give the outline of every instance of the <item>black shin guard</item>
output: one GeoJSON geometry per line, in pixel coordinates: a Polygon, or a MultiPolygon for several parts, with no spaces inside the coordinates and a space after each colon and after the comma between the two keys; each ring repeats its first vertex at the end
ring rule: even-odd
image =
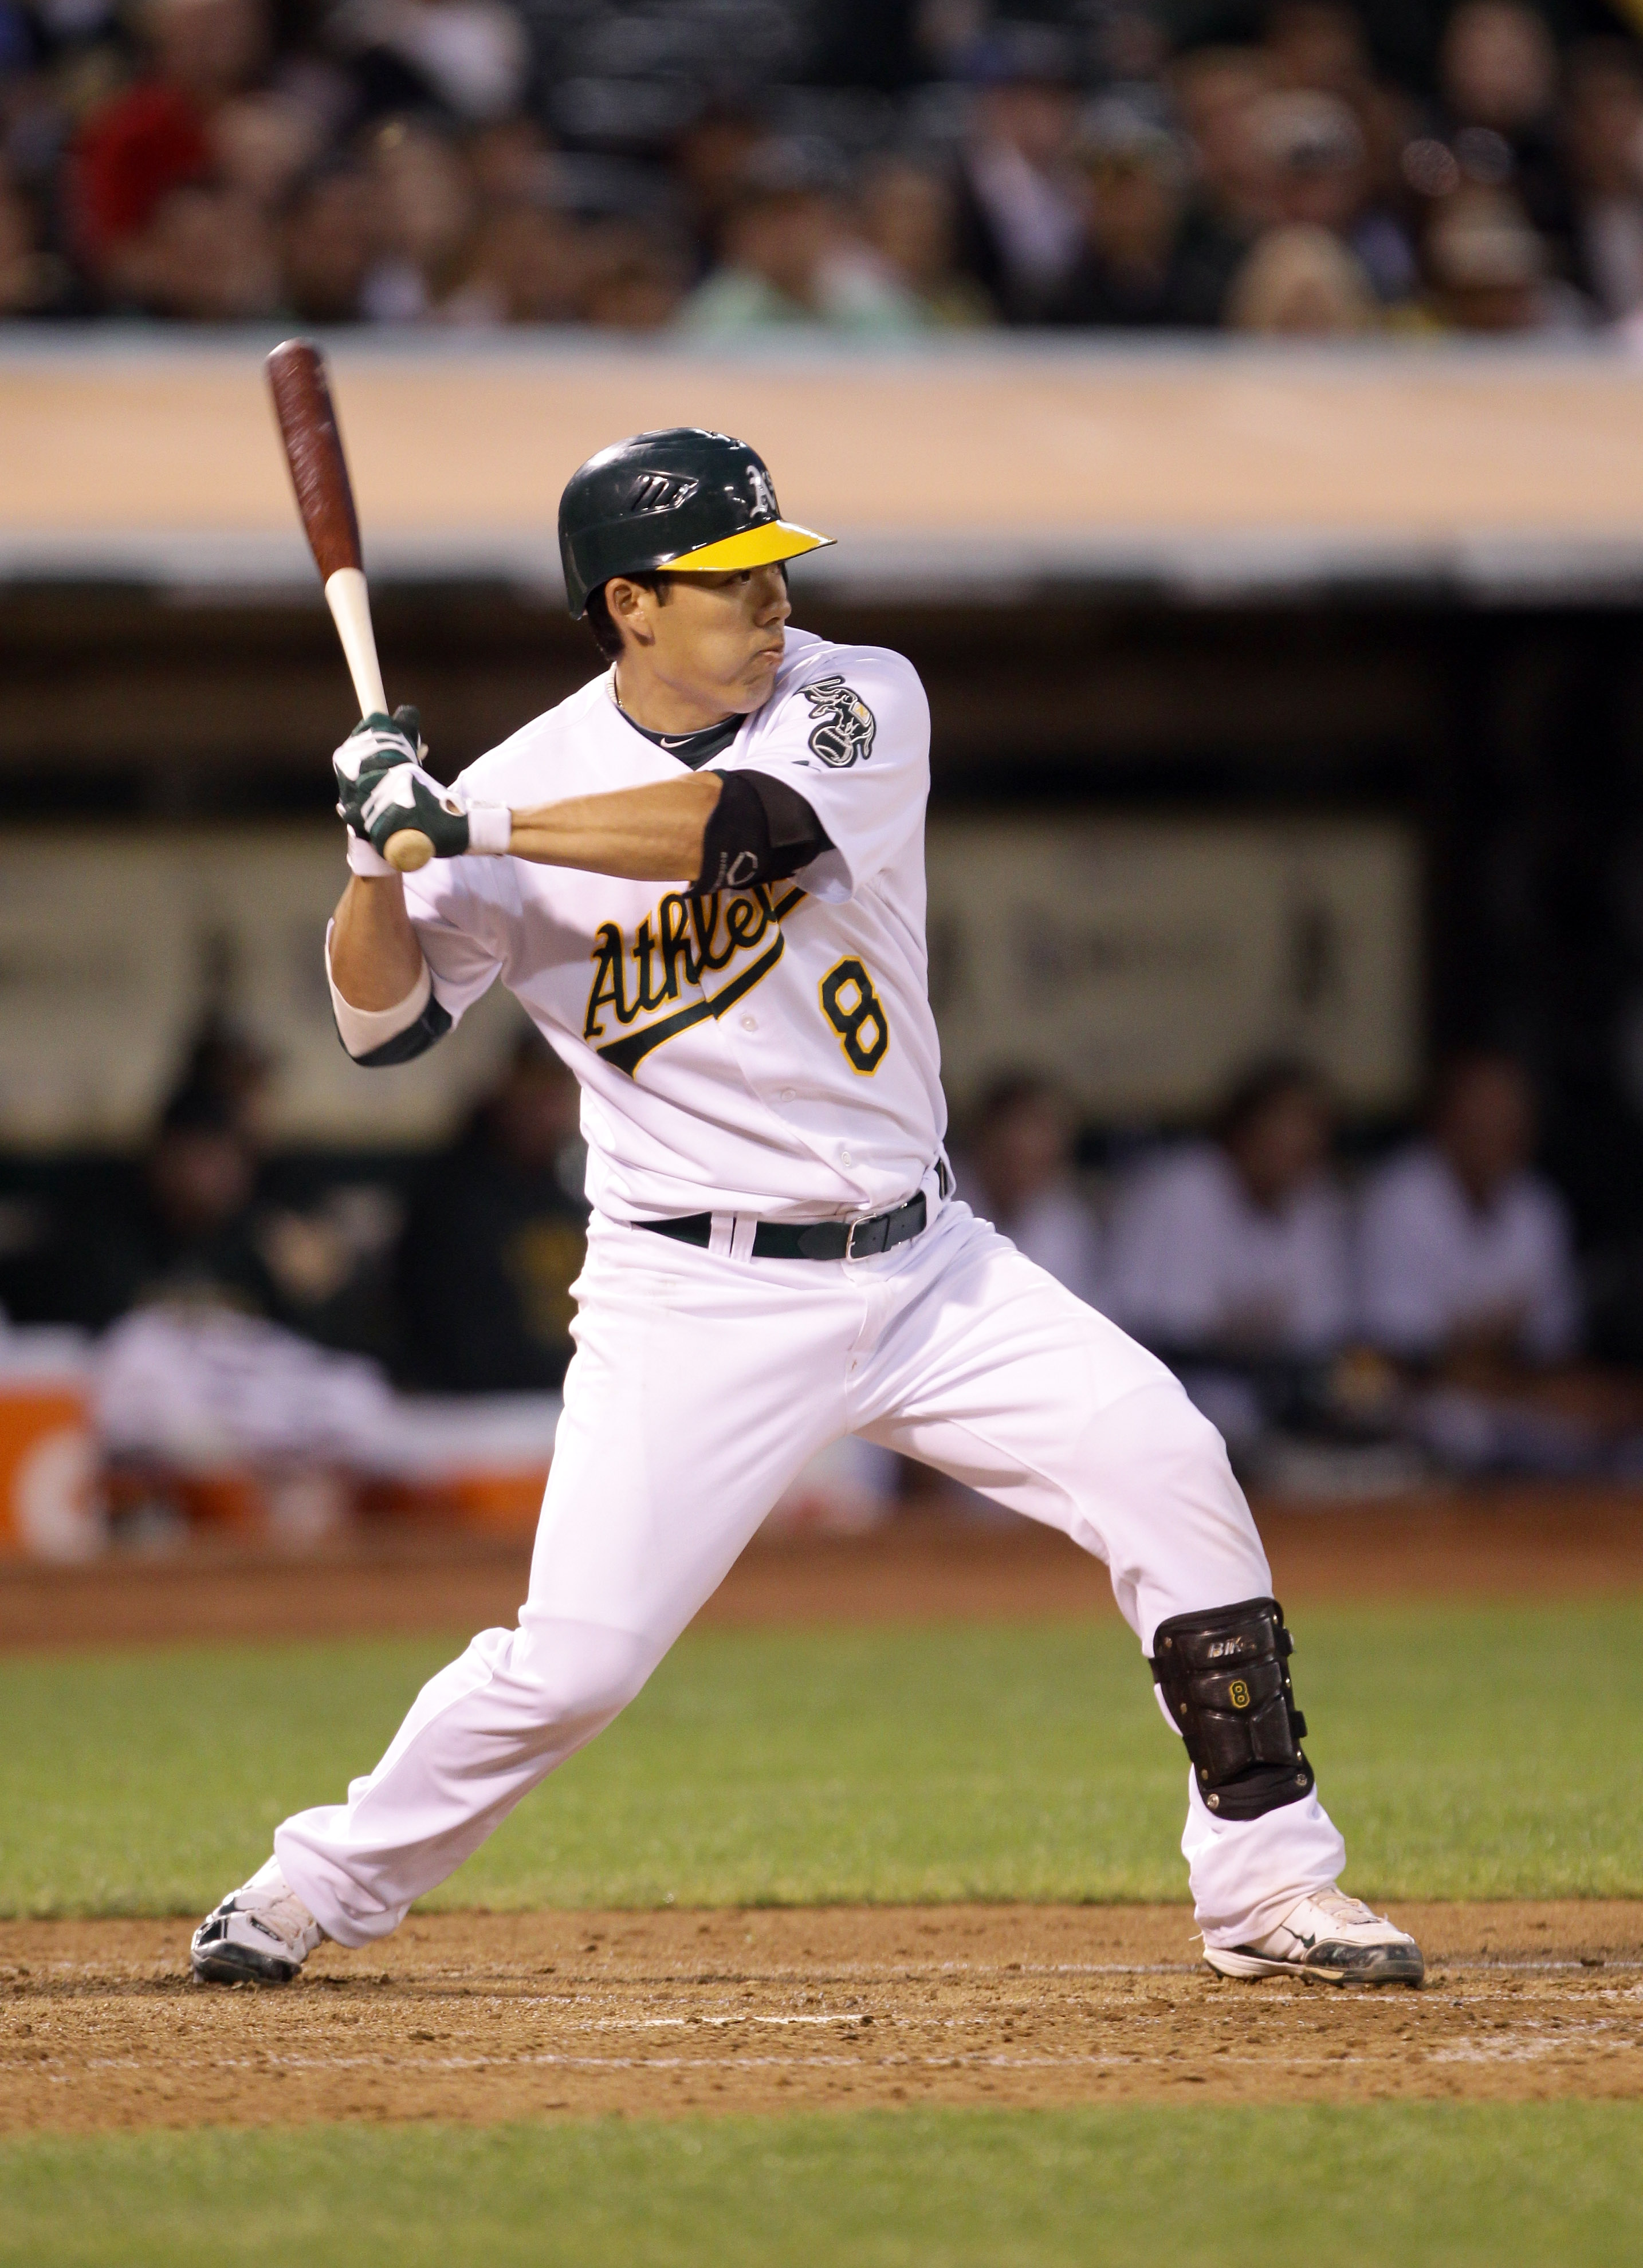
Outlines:
{"type": "Polygon", "coordinates": [[[1313,1771],[1299,1745],[1308,1728],[1295,1704],[1286,1662],[1293,1646],[1276,1600],[1263,1598],[1173,1617],[1157,1626],[1150,1665],[1172,1719],[1183,1735],[1204,1802],[1219,1817],[1246,1821],[1305,1797],[1315,1786],[1313,1771]]]}

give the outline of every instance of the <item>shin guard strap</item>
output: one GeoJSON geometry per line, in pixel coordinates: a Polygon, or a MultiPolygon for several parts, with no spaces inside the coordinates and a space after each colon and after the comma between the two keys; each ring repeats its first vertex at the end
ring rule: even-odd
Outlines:
{"type": "Polygon", "coordinates": [[[1299,1745],[1308,1728],[1294,1700],[1286,1661],[1293,1646],[1276,1599],[1263,1598],[1173,1617],[1157,1626],[1151,1667],[1173,1721],[1183,1734],[1204,1802],[1219,1817],[1246,1821],[1305,1797],[1315,1785],[1312,1770],[1299,1745]]]}

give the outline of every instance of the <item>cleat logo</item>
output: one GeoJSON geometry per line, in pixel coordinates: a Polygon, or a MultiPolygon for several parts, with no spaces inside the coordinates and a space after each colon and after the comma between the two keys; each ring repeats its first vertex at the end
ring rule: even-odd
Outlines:
{"type": "Polygon", "coordinates": [[[1234,1706],[1241,1710],[1248,1708],[1250,1703],[1250,1692],[1247,1684],[1241,1678],[1233,1681],[1230,1688],[1229,1696],[1234,1706]]]}

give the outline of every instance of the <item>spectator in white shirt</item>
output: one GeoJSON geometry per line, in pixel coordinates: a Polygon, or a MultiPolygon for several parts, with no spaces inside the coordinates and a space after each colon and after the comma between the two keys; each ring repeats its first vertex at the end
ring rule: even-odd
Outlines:
{"type": "Polygon", "coordinates": [[[1454,1060],[1440,1081],[1430,1138],[1395,1158],[1375,1176],[1365,1194],[1359,1234],[1362,1321],[1367,1336],[1391,1354],[1423,1364],[1478,1355],[1542,1365],[1569,1358],[1578,1348],[1580,1320],[1569,1223],[1562,1198],[1530,1166],[1536,1138],[1536,1107],[1522,1066],[1507,1055],[1477,1051],[1454,1060]]]}
{"type": "Polygon", "coordinates": [[[1023,1253],[1087,1303],[1097,1306],[1098,1235],[1094,1217],[1072,1182],[1073,1120],[1066,1098],[1048,1080],[1032,1074],[1018,1073],[1000,1078],[988,1089],[977,1114],[971,1151],[966,1161],[965,1193],[1023,1253]]]}
{"type": "Polygon", "coordinates": [[[1330,1100],[1319,1076],[1301,1064],[1277,1062],[1256,1067],[1241,1081],[1221,1111],[1215,1140],[1179,1146],[1139,1171],[1121,1202],[1113,1224],[1108,1309],[1130,1332],[1176,1359],[1243,1364],[1324,1357],[1345,1337],[1350,1318],[1349,1231],[1345,1203],[1328,1166],[1334,1117],[1330,1100]]]}

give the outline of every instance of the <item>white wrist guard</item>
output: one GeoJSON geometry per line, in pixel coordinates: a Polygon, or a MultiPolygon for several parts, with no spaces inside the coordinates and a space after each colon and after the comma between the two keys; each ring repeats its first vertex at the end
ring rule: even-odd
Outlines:
{"type": "Polygon", "coordinates": [[[508,807],[484,804],[469,804],[467,808],[469,833],[468,850],[472,855],[504,856],[508,854],[512,828],[512,812],[508,807]]]}
{"type": "Polygon", "coordinates": [[[353,873],[365,876],[378,877],[392,874],[395,871],[369,842],[359,836],[350,828],[347,832],[347,864],[353,873]]]}

